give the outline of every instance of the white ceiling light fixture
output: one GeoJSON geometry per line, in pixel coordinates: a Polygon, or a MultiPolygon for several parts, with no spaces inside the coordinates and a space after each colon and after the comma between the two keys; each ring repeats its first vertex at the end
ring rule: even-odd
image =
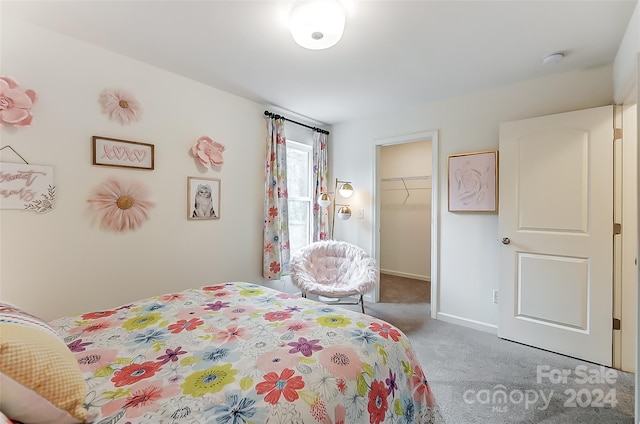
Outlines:
{"type": "Polygon", "coordinates": [[[334,0],[312,0],[295,3],[291,11],[289,23],[292,36],[296,43],[305,48],[313,50],[317,50],[326,49],[335,45],[341,38],[344,30],[346,19],[345,11],[341,4],[334,0]]]}
{"type": "Polygon", "coordinates": [[[546,56],[542,59],[542,63],[545,64],[553,64],[561,62],[564,58],[565,54],[561,52],[555,52],[557,53],[550,54],[546,56]]]}

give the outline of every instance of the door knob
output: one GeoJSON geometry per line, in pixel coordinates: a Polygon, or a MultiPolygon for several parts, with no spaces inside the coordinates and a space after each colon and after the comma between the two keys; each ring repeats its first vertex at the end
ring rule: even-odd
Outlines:
{"type": "Polygon", "coordinates": [[[511,241],[508,237],[503,237],[501,241],[502,243],[506,245],[510,244],[510,240],[511,241]]]}

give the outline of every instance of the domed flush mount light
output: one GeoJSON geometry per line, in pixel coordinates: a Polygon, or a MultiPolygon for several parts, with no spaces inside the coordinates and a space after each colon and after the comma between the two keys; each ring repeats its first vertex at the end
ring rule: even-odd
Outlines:
{"type": "Polygon", "coordinates": [[[542,59],[542,63],[546,65],[547,64],[553,64],[561,62],[564,58],[565,54],[561,52],[555,52],[557,53],[550,54],[546,56],[542,59]]]}
{"type": "Polygon", "coordinates": [[[317,50],[326,49],[335,45],[341,38],[345,27],[346,17],[344,8],[335,0],[310,0],[297,2],[293,7],[290,13],[289,19],[290,31],[296,43],[305,48],[313,50],[317,50]]]}

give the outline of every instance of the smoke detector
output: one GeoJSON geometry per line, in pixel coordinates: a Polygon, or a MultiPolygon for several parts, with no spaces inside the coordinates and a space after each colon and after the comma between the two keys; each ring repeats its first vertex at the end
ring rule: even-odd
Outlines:
{"type": "Polygon", "coordinates": [[[553,64],[561,62],[564,58],[565,54],[561,52],[557,52],[548,55],[543,58],[542,61],[543,64],[553,64]]]}

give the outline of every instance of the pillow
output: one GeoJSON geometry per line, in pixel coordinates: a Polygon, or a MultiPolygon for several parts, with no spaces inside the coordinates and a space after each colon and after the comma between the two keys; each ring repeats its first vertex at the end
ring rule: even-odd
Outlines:
{"type": "Polygon", "coordinates": [[[87,412],[83,405],[87,390],[85,382],[75,357],[58,335],[46,322],[13,305],[0,302],[0,411],[10,419],[29,424],[69,424],[86,422],[87,412]]]}

